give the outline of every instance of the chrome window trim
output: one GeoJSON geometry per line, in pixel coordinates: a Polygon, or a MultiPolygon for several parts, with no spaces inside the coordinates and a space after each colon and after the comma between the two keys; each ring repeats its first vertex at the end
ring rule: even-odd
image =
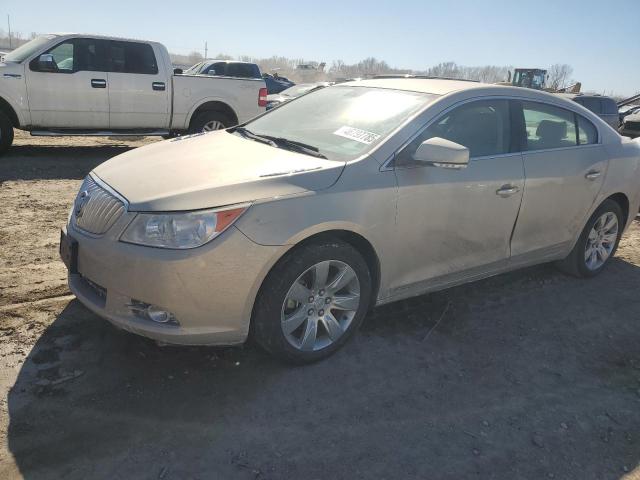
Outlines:
{"type": "MultiPolygon", "coordinates": [[[[584,118],[592,124],[598,133],[598,142],[593,144],[588,144],[537,150],[524,150],[502,154],[476,157],[470,157],[470,161],[479,159],[496,158],[513,155],[521,155],[526,153],[541,152],[547,152],[572,149],[598,146],[602,145],[602,135],[599,126],[579,112],[553,102],[546,100],[532,99],[527,97],[517,96],[490,95],[486,96],[480,96],[462,100],[453,104],[444,110],[437,116],[433,118],[421,127],[392,154],[385,160],[380,168],[380,171],[392,171],[396,168],[392,163],[396,156],[428,128],[437,121],[452,110],[465,104],[477,101],[490,100],[510,100],[534,102],[545,104],[569,111],[584,118]]],[[[401,169],[408,168],[417,168],[416,167],[396,167],[401,169]]]]}

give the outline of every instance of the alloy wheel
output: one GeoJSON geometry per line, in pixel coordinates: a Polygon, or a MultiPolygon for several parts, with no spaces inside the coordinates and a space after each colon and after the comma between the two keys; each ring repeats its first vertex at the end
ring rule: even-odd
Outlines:
{"type": "Polygon", "coordinates": [[[225,127],[223,123],[217,120],[211,120],[203,125],[202,130],[204,132],[214,131],[217,130],[224,129],[225,127]]]}
{"type": "Polygon", "coordinates": [[[617,216],[612,212],[606,212],[597,219],[589,233],[586,244],[584,256],[586,267],[592,271],[599,269],[607,260],[610,256],[615,246],[617,240],[619,227],[617,216]]]}
{"type": "Polygon", "coordinates": [[[346,331],[354,318],[360,305],[360,284],[354,269],[345,263],[337,260],[326,260],[318,263],[310,267],[297,278],[286,294],[281,311],[281,328],[286,339],[294,348],[304,351],[318,351],[339,340],[346,331]]]}

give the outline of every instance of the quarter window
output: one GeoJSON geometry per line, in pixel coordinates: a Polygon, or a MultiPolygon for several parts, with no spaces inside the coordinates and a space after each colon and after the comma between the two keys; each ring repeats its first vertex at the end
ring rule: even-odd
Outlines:
{"type": "Polygon", "coordinates": [[[141,74],[158,74],[158,69],[155,56],[152,48],[149,44],[133,42],[112,41],[110,48],[111,72],[141,74]]]}
{"type": "Polygon", "coordinates": [[[525,150],[531,151],[575,146],[579,143],[576,129],[575,114],[570,111],[550,105],[524,101],[526,102],[522,102],[526,133],[526,139],[525,150]]]}
{"type": "Polygon", "coordinates": [[[455,142],[468,148],[472,157],[489,156],[510,153],[511,131],[509,108],[509,104],[507,100],[482,100],[468,103],[454,109],[433,123],[396,156],[395,165],[410,165],[414,163],[413,155],[421,143],[433,137],[439,137],[455,142]]]}
{"type": "Polygon", "coordinates": [[[596,127],[588,120],[580,115],[576,115],[577,119],[579,143],[581,145],[590,144],[594,144],[598,142],[598,138],[597,131],[596,127]]]}

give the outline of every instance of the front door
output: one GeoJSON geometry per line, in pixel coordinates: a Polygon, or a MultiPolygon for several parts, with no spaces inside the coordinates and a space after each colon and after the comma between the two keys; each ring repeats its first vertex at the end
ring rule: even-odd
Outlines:
{"type": "Polygon", "coordinates": [[[479,100],[464,104],[446,113],[432,124],[396,156],[394,162],[398,185],[396,263],[391,268],[397,270],[390,276],[396,280],[391,286],[391,294],[400,296],[418,293],[431,287],[469,279],[504,267],[510,255],[510,238],[516,220],[524,186],[524,176],[521,153],[512,153],[510,108],[508,100],[479,100]],[[469,147],[471,158],[468,167],[461,169],[451,169],[417,164],[412,159],[412,155],[423,141],[433,137],[441,137],[469,147]]]}
{"type": "Polygon", "coordinates": [[[596,127],[583,116],[556,106],[542,103],[523,101],[519,110],[525,128],[523,154],[526,183],[522,204],[512,241],[512,256],[534,259],[554,258],[568,249],[577,238],[585,224],[589,212],[601,187],[607,165],[602,145],[598,143],[598,133],[596,127]]]}
{"type": "Polygon", "coordinates": [[[44,70],[38,61],[38,57],[31,61],[26,71],[27,93],[33,126],[47,128],[92,129],[109,127],[109,98],[107,86],[106,41],[86,38],[73,38],[64,41],[45,52],[52,55],[55,63],[44,70]]]}

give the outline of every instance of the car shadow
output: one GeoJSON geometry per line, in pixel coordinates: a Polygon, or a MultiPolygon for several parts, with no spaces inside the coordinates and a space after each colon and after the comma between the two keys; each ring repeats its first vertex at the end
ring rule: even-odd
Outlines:
{"type": "Polygon", "coordinates": [[[370,313],[358,335],[329,360],[303,367],[285,366],[251,345],[236,348],[160,347],[145,339],[116,330],[75,301],[71,301],[36,341],[8,396],[9,417],[8,446],[23,478],[238,478],[245,479],[312,478],[545,478],[618,479],[638,466],[640,362],[640,331],[637,327],[639,267],[616,258],[599,277],[583,281],[559,274],[547,264],[378,308],[370,313]]]}
{"type": "Polygon", "coordinates": [[[0,182],[14,180],[82,179],[96,166],[111,158],[136,147],[115,141],[111,145],[79,146],[74,147],[50,145],[46,146],[20,145],[14,145],[0,159],[0,182]]]}

